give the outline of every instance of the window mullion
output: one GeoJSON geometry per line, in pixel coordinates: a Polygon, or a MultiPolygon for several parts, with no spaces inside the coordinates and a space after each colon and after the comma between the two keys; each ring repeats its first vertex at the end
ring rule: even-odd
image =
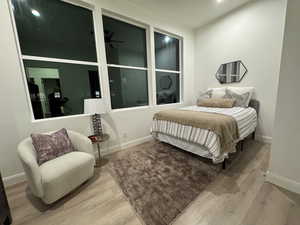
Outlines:
{"type": "Polygon", "coordinates": [[[156,75],[155,52],[155,46],[154,33],[154,29],[151,25],[149,30],[150,36],[150,49],[149,47],[150,53],[150,71],[149,69],[150,74],[152,87],[151,86],[152,96],[152,102],[154,106],[157,105],[156,92],[156,75]]]}
{"type": "Polygon", "coordinates": [[[129,66],[114,64],[107,64],[108,67],[114,67],[119,68],[132,69],[141,70],[145,70],[145,71],[149,69],[145,67],[139,67],[129,66]]]}
{"type": "Polygon", "coordinates": [[[179,65],[180,75],[179,79],[180,85],[180,103],[181,103],[185,100],[183,99],[184,97],[184,85],[183,72],[182,74],[183,68],[183,41],[181,38],[179,41],[179,65]]]}
{"type": "Polygon", "coordinates": [[[39,61],[52,62],[65,63],[74,64],[85,65],[98,66],[98,62],[94,62],[84,61],[73,60],[57,58],[40,57],[38,56],[22,55],[22,59],[25,60],[32,60],[39,61]]]}
{"type": "Polygon", "coordinates": [[[99,30],[99,35],[96,36],[96,40],[97,38],[99,45],[98,43],[99,48],[98,50],[99,52],[101,68],[101,75],[100,73],[103,88],[102,90],[103,96],[106,102],[107,106],[110,111],[112,110],[111,100],[110,89],[109,81],[108,68],[106,62],[107,62],[107,58],[105,48],[105,44],[103,35],[104,33],[103,25],[102,10],[101,8],[97,8],[95,11],[95,16],[94,14],[95,19],[95,23],[99,30]]]}
{"type": "Polygon", "coordinates": [[[171,73],[179,74],[182,72],[180,71],[166,70],[162,69],[154,69],[158,72],[171,73]]]}

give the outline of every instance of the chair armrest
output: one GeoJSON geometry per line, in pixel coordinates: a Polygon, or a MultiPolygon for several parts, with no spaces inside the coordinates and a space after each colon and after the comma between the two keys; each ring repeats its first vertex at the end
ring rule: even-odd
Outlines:
{"type": "Polygon", "coordinates": [[[18,155],[23,166],[26,175],[28,180],[28,184],[30,187],[34,195],[38,197],[43,197],[44,194],[42,186],[42,180],[39,166],[37,162],[37,158],[35,150],[32,144],[31,138],[28,138],[24,140],[18,145],[18,155]]]}
{"type": "Polygon", "coordinates": [[[76,150],[83,152],[84,152],[91,154],[94,158],[95,156],[95,154],[93,149],[93,145],[90,139],[84,135],[80,134],[80,133],[68,130],[68,134],[70,138],[72,143],[76,150]]]}

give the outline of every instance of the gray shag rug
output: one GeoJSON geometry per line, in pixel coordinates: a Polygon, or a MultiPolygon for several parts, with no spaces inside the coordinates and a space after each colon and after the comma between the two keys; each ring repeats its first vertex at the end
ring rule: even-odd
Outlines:
{"type": "Polygon", "coordinates": [[[181,214],[188,205],[214,180],[221,170],[221,166],[212,164],[210,161],[189,153],[167,144],[155,141],[135,147],[133,151],[120,152],[113,157],[108,164],[108,168],[139,216],[146,225],[169,225],[177,216],[181,214]]]}

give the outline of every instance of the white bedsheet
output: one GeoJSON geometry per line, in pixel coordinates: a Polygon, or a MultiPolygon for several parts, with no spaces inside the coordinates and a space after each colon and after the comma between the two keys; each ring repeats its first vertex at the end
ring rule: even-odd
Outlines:
{"type": "MultiPolygon", "coordinates": [[[[219,137],[214,132],[204,129],[184,125],[173,122],[161,120],[153,120],[151,131],[152,135],[156,138],[158,137],[158,134],[168,135],[174,138],[201,145],[201,150],[206,149],[211,157],[215,163],[223,161],[228,155],[221,154],[220,143],[219,137]]],[[[191,106],[182,108],[182,109],[187,110],[207,112],[212,113],[217,113],[232,116],[237,122],[240,138],[236,142],[245,138],[253,132],[254,132],[257,125],[257,114],[254,108],[247,108],[236,107],[230,108],[217,108],[205,107],[191,106]]],[[[200,153],[199,151],[199,155],[203,155],[203,151],[200,153]]],[[[233,148],[233,153],[235,150],[233,148]]]]}

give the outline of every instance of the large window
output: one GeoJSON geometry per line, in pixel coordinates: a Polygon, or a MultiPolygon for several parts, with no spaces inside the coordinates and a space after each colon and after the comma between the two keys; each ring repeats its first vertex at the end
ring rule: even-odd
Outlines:
{"type": "Polygon", "coordinates": [[[58,0],[45,1],[37,0],[28,0],[24,1],[16,0],[12,0],[16,27],[27,81],[27,86],[35,119],[81,114],[83,113],[83,103],[85,98],[99,98],[101,95],[94,30],[93,15],[92,10],[74,5],[58,0]]]}
{"type": "Polygon", "coordinates": [[[180,102],[180,83],[181,79],[180,56],[181,52],[180,51],[180,40],[165,34],[157,32],[156,31],[154,35],[155,43],[155,51],[156,73],[156,101],[158,105],[165,104],[176,103],[180,102]]]}
{"type": "Polygon", "coordinates": [[[144,28],[127,23],[107,16],[103,16],[103,22],[105,45],[108,68],[111,102],[112,109],[116,109],[141,106],[149,105],[148,96],[148,79],[147,58],[146,29],[144,28]]]}

